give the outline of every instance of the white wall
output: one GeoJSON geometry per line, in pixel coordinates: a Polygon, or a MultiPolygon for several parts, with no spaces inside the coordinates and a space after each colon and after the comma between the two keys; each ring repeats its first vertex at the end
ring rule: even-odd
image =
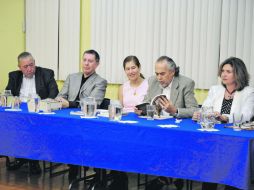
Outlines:
{"type": "Polygon", "coordinates": [[[36,64],[40,66],[50,68],[54,70],[57,79],[64,80],[68,74],[79,71],[79,59],[80,55],[79,51],[80,47],[80,0],[26,0],[26,50],[32,53],[36,61],[36,64]]]}
{"type": "MultiPolygon", "coordinates": [[[[219,63],[231,56],[236,56],[243,59],[252,77],[251,84],[253,86],[254,70],[254,10],[254,0],[249,0],[91,0],[91,48],[95,49],[101,54],[101,64],[98,68],[98,73],[112,83],[121,83],[126,80],[122,65],[124,58],[129,55],[135,55],[139,58],[142,65],[142,72],[146,78],[154,74],[154,64],[157,58],[162,55],[167,55],[175,60],[176,64],[180,66],[181,73],[195,80],[197,88],[208,88],[212,85],[217,83],[217,72],[219,63]]],[[[40,66],[51,68],[59,75],[58,79],[65,79],[68,74],[79,71],[80,19],[80,0],[69,1],[65,0],[26,0],[26,47],[34,56],[40,66]]]]}

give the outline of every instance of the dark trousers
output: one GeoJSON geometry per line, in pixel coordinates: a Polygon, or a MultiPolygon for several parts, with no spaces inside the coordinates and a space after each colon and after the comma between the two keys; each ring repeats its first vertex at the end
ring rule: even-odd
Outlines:
{"type": "Polygon", "coordinates": [[[23,163],[29,163],[31,165],[39,164],[39,161],[37,160],[26,159],[20,158],[15,158],[15,160],[16,160],[23,163]]]}
{"type": "MultiPolygon", "coordinates": [[[[210,183],[204,182],[202,185],[202,190],[217,190],[217,185],[219,184],[215,183],[210,183]]],[[[240,189],[230,186],[226,185],[224,189],[225,190],[238,190],[240,189]]]]}

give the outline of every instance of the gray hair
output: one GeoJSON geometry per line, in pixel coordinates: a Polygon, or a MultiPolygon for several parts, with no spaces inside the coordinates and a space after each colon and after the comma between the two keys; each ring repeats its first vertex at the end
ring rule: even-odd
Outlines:
{"type": "Polygon", "coordinates": [[[18,66],[19,64],[21,59],[28,58],[26,57],[31,57],[34,63],[34,59],[31,53],[27,52],[21,52],[23,53],[19,54],[17,59],[18,61],[18,66]]]}
{"type": "Polygon", "coordinates": [[[156,62],[159,62],[166,61],[169,71],[170,70],[176,71],[175,72],[174,76],[178,76],[180,71],[179,67],[177,66],[176,65],[176,64],[173,59],[168,57],[169,56],[162,56],[158,58],[156,62]]]}

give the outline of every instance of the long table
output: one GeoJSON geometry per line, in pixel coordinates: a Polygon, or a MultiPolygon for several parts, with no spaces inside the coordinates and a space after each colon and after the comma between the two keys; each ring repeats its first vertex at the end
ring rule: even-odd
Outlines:
{"type": "Polygon", "coordinates": [[[136,114],[132,113],[122,118],[124,121],[128,120],[137,121],[137,123],[122,123],[111,121],[104,117],[92,119],[83,119],[76,115],[70,115],[70,111],[78,111],[75,109],[65,109],[54,112],[57,114],[43,115],[36,113],[29,113],[23,105],[23,110],[19,112],[6,111],[0,107],[0,155],[5,155],[24,158],[88,166],[130,172],[172,177],[201,181],[221,183],[237,187],[241,189],[249,189],[250,181],[251,155],[254,136],[254,132],[250,131],[242,131],[238,132],[228,128],[224,128],[224,124],[219,124],[215,126],[220,131],[214,132],[202,132],[196,129],[201,127],[190,119],[184,119],[178,124],[179,128],[162,128],[157,125],[171,124],[175,124],[175,119],[158,120],[150,121],[143,118],[139,118],[136,114]]]}

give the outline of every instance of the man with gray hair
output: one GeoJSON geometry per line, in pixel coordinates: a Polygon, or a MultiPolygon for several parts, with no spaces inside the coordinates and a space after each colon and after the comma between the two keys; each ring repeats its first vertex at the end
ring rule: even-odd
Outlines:
{"type": "Polygon", "coordinates": [[[51,98],[55,98],[57,95],[59,91],[58,92],[58,87],[54,77],[54,71],[50,69],[39,67],[35,65],[35,61],[31,53],[27,52],[22,52],[18,57],[18,64],[19,70],[10,72],[9,75],[9,80],[7,85],[6,90],[11,90],[12,95],[16,96],[20,96],[27,97],[30,95],[37,94],[39,95],[41,99],[51,98]]]}
{"type": "MultiPolygon", "coordinates": [[[[37,94],[39,95],[41,99],[51,98],[55,98],[59,92],[57,84],[54,77],[54,71],[50,69],[39,67],[35,65],[35,61],[31,53],[27,52],[22,52],[18,57],[18,64],[19,70],[10,72],[9,75],[9,80],[7,85],[6,90],[11,90],[12,95],[17,96],[26,97],[37,94]]],[[[10,170],[14,170],[18,169],[26,163],[28,162],[30,166],[29,169],[31,174],[41,174],[41,169],[38,160],[34,160],[17,158],[8,168],[10,170]]]]}
{"type": "Polygon", "coordinates": [[[155,96],[162,94],[166,96],[166,98],[160,97],[160,104],[163,109],[164,114],[166,112],[170,114],[179,118],[187,118],[192,117],[193,113],[198,107],[197,101],[194,96],[194,88],[195,84],[193,80],[179,74],[179,67],[177,67],[174,61],[170,58],[166,56],[162,56],[157,59],[155,66],[155,72],[156,76],[149,77],[149,86],[147,94],[145,97],[143,102],[151,102],[155,96]]]}
{"type": "MultiPolygon", "coordinates": [[[[174,61],[170,58],[166,56],[162,56],[157,59],[155,66],[155,72],[156,76],[150,77],[148,81],[149,82],[149,86],[147,94],[145,97],[143,102],[152,102],[154,98],[159,95],[166,95],[158,98],[159,104],[163,111],[162,110],[163,115],[172,115],[179,118],[187,118],[192,117],[193,113],[198,107],[197,101],[194,96],[194,85],[195,85],[194,81],[186,77],[179,74],[179,67],[177,67],[174,61]]],[[[161,190],[164,185],[168,184],[168,181],[166,177],[159,177],[149,182],[148,186],[147,184],[146,190],[161,190]]],[[[182,190],[184,185],[183,179],[175,179],[174,182],[177,190],[182,190]]]]}

